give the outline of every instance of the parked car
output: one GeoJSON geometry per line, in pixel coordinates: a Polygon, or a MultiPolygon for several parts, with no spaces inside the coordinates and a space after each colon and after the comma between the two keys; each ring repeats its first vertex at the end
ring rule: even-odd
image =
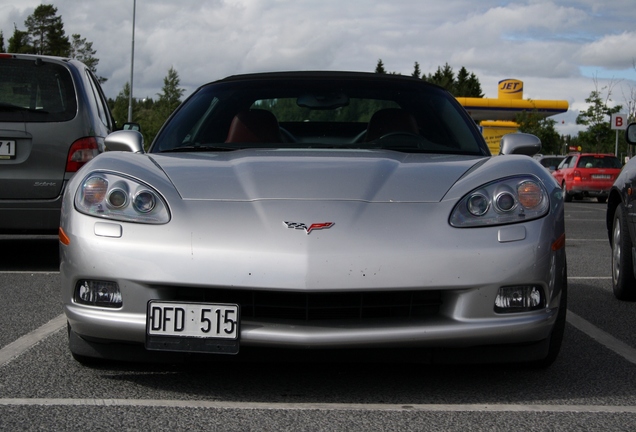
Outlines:
{"type": "Polygon", "coordinates": [[[537,159],[539,163],[551,172],[554,172],[559,165],[565,158],[567,156],[547,155],[535,155],[535,159],[537,159]]]}
{"type": "Polygon", "coordinates": [[[564,191],[566,202],[571,202],[573,198],[580,199],[584,197],[596,197],[597,201],[601,203],[605,203],[609,194],[609,191],[620,172],[622,167],[620,160],[612,154],[582,153],[575,153],[567,156],[552,174],[564,191]]]}
{"type": "Polygon", "coordinates": [[[98,81],[88,67],[78,61],[53,57],[11,54],[0,54],[0,233],[58,233],[62,196],[69,179],[82,165],[104,150],[104,137],[114,130],[114,122],[98,81]]]}
{"type": "Polygon", "coordinates": [[[273,351],[285,356],[308,351],[334,356],[354,352],[372,359],[381,351],[414,361],[529,362],[539,366],[553,363],[559,350],[565,325],[567,287],[563,197],[558,183],[530,156],[540,150],[540,140],[529,134],[508,134],[502,139],[501,156],[493,157],[473,120],[447,91],[418,79],[393,75],[338,72],[289,72],[234,76],[202,86],[179,107],[144,154],[140,133],[128,130],[115,132],[105,139],[109,150],[87,163],[71,181],[64,197],[60,234],[62,299],[68,323],[70,352],[81,363],[101,359],[164,359],[169,353],[248,356],[273,351]]]}
{"type": "MultiPolygon", "coordinates": [[[[634,224],[633,209],[635,202],[633,191],[633,187],[636,181],[636,158],[632,158],[625,166],[611,188],[606,215],[606,224],[612,252],[611,257],[613,292],[616,298],[623,300],[636,301],[636,282],[634,262],[634,245],[636,245],[636,228],[634,224]]],[[[636,145],[636,123],[631,123],[626,130],[626,140],[631,146],[636,145]]]]}

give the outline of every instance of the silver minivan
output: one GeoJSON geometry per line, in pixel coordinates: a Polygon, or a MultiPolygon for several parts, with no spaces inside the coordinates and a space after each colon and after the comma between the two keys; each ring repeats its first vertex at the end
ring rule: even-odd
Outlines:
{"type": "Polygon", "coordinates": [[[104,137],[114,130],[114,121],[99,82],[87,66],[77,60],[34,55],[0,54],[0,234],[26,233],[33,234],[52,234],[58,231],[62,196],[67,182],[82,165],[104,150],[104,137]]]}

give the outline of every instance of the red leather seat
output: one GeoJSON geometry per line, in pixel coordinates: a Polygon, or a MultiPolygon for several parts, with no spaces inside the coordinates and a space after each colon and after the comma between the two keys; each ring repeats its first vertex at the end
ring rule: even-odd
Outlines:
{"type": "Polygon", "coordinates": [[[277,143],[282,141],[278,122],[274,114],[266,110],[255,109],[241,112],[234,117],[230,126],[226,142],[245,143],[249,142],[258,143],[277,143]]]}

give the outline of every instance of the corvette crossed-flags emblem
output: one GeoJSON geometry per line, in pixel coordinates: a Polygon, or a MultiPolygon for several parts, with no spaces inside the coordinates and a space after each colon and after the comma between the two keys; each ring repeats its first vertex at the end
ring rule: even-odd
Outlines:
{"type": "Polygon", "coordinates": [[[304,230],[309,235],[311,231],[316,230],[326,229],[331,227],[335,224],[333,222],[329,222],[313,223],[309,225],[302,223],[297,222],[283,221],[284,225],[292,229],[304,230]]]}

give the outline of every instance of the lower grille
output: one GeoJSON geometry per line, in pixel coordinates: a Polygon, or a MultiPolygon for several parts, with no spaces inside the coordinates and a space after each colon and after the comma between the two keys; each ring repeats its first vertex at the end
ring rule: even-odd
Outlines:
{"type": "Polygon", "coordinates": [[[423,317],[437,314],[441,303],[441,291],[394,291],[340,292],[296,292],[224,289],[176,288],[174,300],[240,304],[242,318],[270,318],[311,321],[316,320],[326,320],[413,317],[423,317]]]}

